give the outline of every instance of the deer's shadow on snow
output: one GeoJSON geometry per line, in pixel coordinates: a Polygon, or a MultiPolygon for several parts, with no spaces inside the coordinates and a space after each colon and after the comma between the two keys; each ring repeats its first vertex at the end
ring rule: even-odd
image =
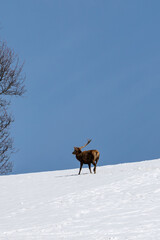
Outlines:
{"type": "Polygon", "coordinates": [[[56,178],[60,178],[69,177],[76,177],[84,175],[88,175],[90,173],[81,173],[80,175],[78,174],[70,174],[66,175],[56,176],[56,178]]]}

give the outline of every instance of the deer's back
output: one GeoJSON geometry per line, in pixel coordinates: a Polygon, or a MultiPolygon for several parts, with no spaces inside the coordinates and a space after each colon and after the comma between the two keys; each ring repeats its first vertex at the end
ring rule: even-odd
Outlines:
{"type": "Polygon", "coordinates": [[[88,164],[86,163],[91,163],[93,161],[97,160],[99,157],[99,152],[96,150],[90,150],[86,151],[83,151],[81,154],[81,159],[80,159],[83,163],[88,164]]]}

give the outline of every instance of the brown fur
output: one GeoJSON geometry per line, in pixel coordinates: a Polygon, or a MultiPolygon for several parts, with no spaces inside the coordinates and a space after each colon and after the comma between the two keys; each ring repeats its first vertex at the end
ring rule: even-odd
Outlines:
{"type": "Polygon", "coordinates": [[[90,172],[91,173],[92,173],[91,168],[91,164],[95,165],[94,166],[94,173],[96,173],[96,166],[99,159],[100,153],[96,150],[81,151],[81,149],[89,144],[91,140],[89,140],[85,146],[81,147],[74,147],[74,152],[73,150],[72,154],[76,155],[77,160],[80,161],[80,166],[79,173],[80,175],[83,164],[88,164],[90,172]]]}

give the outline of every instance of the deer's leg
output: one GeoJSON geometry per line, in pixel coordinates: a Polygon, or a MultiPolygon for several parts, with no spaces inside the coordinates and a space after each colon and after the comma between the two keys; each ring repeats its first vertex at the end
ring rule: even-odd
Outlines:
{"type": "Polygon", "coordinates": [[[96,160],[96,165],[99,159],[99,156],[96,160]]]}
{"type": "Polygon", "coordinates": [[[90,172],[91,173],[92,173],[91,168],[91,163],[88,164],[88,165],[90,172]]]}
{"type": "Polygon", "coordinates": [[[96,164],[93,160],[92,164],[94,165],[94,169],[93,170],[95,174],[96,172],[96,164]]]}
{"type": "Polygon", "coordinates": [[[81,161],[80,164],[79,175],[80,175],[83,164],[81,161]]]}

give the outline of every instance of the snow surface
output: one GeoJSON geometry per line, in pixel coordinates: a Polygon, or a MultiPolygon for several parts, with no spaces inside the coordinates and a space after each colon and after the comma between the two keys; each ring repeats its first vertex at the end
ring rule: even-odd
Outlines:
{"type": "Polygon", "coordinates": [[[160,160],[153,160],[136,163],[132,163],[109,166],[97,167],[97,175],[90,174],[88,168],[83,168],[80,176],[77,174],[79,169],[60,171],[37,173],[17,175],[5,176],[0,176],[0,240],[29,240],[33,239],[42,240],[59,240],[63,239],[72,240],[88,240],[92,239],[101,240],[129,240],[133,239],[140,240],[160,240],[160,160]]]}

